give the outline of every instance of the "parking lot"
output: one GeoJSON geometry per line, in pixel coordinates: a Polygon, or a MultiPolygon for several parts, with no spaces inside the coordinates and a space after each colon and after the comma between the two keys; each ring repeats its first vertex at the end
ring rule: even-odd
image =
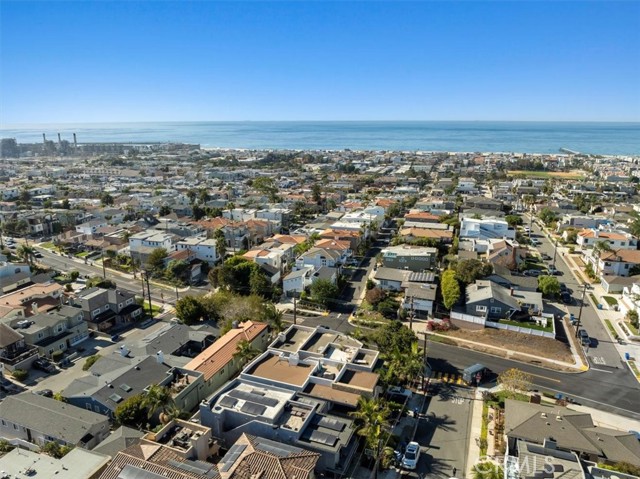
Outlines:
{"type": "Polygon", "coordinates": [[[473,390],[448,383],[439,383],[430,385],[430,392],[431,396],[427,401],[425,412],[420,419],[416,434],[415,439],[421,446],[421,455],[416,471],[403,471],[403,477],[430,479],[438,479],[455,477],[454,471],[459,476],[465,469],[470,433],[470,426],[473,395],[473,390]]]}

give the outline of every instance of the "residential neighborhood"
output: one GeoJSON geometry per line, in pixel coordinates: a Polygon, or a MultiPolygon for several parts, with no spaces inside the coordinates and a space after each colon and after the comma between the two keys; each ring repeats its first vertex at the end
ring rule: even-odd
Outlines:
{"type": "Polygon", "coordinates": [[[137,144],[19,144],[3,138],[0,195],[0,478],[156,479],[367,478],[457,479],[580,478],[640,478],[640,257],[640,157],[548,154],[317,150],[224,150],[179,143],[137,144]]]}

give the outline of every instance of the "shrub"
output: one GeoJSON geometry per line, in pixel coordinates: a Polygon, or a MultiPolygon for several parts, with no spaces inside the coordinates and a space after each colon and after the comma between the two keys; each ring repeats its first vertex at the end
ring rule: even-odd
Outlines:
{"type": "Polygon", "coordinates": [[[88,357],[85,362],[82,369],[85,371],[89,370],[93,364],[94,364],[99,360],[101,356],[97,355],[93,355],[89,357],[88,357]]]}
{"type": "Polygon", "coordinates": [[[63,357],[64,353],[63,351],[54,351],[51,356],[53,361],[55,362],[59,362],[63,357]]]}
{"type": "Polygon", "coordinates": [[[15,369],[12,373],[12,377],[17,380],[19,381],[23,381],[24,380],[28,377],[29,373],[27,370],[19,369],[15,369]]]}

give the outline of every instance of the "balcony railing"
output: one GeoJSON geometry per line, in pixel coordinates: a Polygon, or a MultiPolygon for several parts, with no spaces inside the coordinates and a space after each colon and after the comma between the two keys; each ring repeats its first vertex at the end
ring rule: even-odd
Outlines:
{"type": "Polygon", "coordinates": [[[0,362],[10,365],[14,365],[19,363],[33,356],[38,354],[38,350],[37,347],[30,347],[25,350],[17,355],[3,356],[0,357],[0,362]]]}

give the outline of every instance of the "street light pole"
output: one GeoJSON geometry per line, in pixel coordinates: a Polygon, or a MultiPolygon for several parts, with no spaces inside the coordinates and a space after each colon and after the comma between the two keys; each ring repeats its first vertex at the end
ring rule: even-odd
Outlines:
{"type": "Polygon", "coordinates": [[[583,286],[583,290],[580,307],[576,325],[575,337],[578,337],[578,332],[580,327],[581,321],[581,316],[583,308],[586,291],[587,287],[587,283],[586,282],[583,286]]]}
{"type": "Polygon", "coordinates": [[[103,274],[103,279],[106,279],[106,270],[104,260],[104,251],[102,248],[101,253],[101,259],[103,274]]]}
{"type": "Polygon", "coordinates": [[[555,270],[556,264],[556,260],[557,252],[558,242],[556,238],[555,242],[554,251],[553,262],[552,266],[555,270]]]}

